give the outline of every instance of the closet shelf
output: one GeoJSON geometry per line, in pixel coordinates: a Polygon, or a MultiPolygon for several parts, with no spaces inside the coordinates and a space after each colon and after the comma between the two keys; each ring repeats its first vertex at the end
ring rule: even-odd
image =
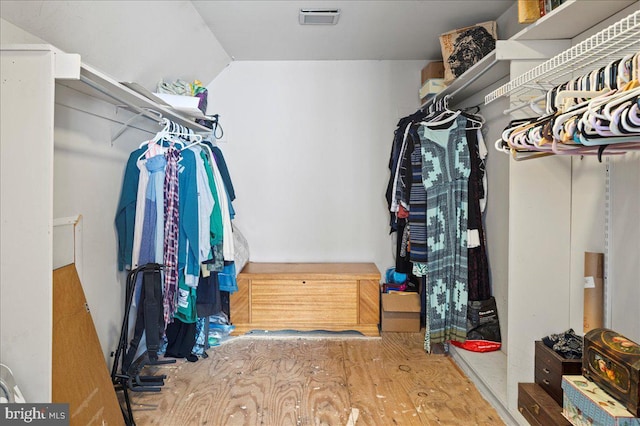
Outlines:
{"type": "Polygon", "coordinates": [[[570,79],[574,74],[579,75],[600,67],[631,52],[636,52],[640,43],[640,11],[636,11],[630,15],[587,39],[512,80],[485,96],[485,105],[503,96],[511,96],[511,103],[522,104],[528,103],[545,91],[570,79]]]}
{"type": "Polygon", "coordinates": [[[563,4],[512,36],[509,40],[550,40],[571,39],[593,27],[607,18],[629,6],[638,0],[612,0],[602,1],[580,0],[566,0],[563,4]]]}
{"type": "Polygon", "coordinates": [[[93,97],[124,108],[156,121],[159,121],[160,116],[187,127],[197,132],[203,132],[210,133],[211,129],[199,124],[173,109],[164,105],[161,105],[120,83],[113,78],[85,64],[81,64],[80,76],[80,80],[57,80],[58,83],[93,97]]]}
{"type": "Polygon", "coordinates": [[[459,103],[464,100],[488,87],[503,78],[509,76],[509,62],[498,59],[495,49],[480,60],[454,81],[436,96],[423,104],[421,109],[438,100],[448,96],[450,105],[459,103]]]}
{"type": "MultiPolygon", "coordinates": [[[[638,0],[616,0],[600,1],[578,0],[567,0],[562,5],[508,39],[513,41],[536,40],[560,40],[573,38],[607,18],[636,2],[638,0]],[[574,19],[577,15],[581,19],[574,19]]],[[[494,50],[455,80],[448,87],[433,98],[421,105],[421,109],[448,96],[451,104],[459,104],[470,96],[482,91],[498,81],[509,76],[510,70],[509,60],[501,60],[494,50]]],[[[485,96],[485,104],[489,103],[486,98],[485,96]]]]}

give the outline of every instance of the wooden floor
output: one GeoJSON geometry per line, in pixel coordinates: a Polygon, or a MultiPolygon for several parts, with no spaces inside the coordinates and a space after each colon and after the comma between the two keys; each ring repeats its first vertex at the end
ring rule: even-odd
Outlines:
{"type": "Polygon", "coordinates": [[[155,372],[168,375],[166,382],[160,393],[135,393],[132,397],[137,425],[391,425],[504,425],[495,411],[480,395],[476,388],[448,356],[424,353],[421,333],[383,333],[381,338],[270,338],[241,336],[208,350],[209,358],[192,363],[180,360],[175,364],[156,368],[155,372]]]}

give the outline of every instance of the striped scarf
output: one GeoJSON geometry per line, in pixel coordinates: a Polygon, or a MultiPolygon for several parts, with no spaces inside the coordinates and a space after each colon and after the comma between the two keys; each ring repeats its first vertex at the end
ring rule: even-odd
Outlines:
{"type": "Polygon", "coordinates": [[[181,156],[179,151],[175,147],[171,146],[165,155],[167,160],[164,183],[164,203],[165,207],[164,220],[164,263],[165,267],[164,282],[164,297],[163,301],[165,326],[170,322],[176,310],[176,303],[178,283],[178,248],[179,226],[179,192],[178,169],[178,162],[181,156]]]}

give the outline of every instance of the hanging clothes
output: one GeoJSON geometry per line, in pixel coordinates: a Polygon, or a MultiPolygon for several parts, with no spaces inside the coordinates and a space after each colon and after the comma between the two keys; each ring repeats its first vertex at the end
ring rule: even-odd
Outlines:
{"type": "MultiPolygon", "coordinates": [[[[218,193],[213,176],[212,164],[206,149],[201,152],[201,157],[206,166],[205,171],[207,175],[207,179],[213,199],[213,209],[210,217],[209,232],[209,244],[212,251],[213,251],[215,246],[222,243],[223,234],[222,213],[221,205],[218,197],[218,193]]],[[[212,252],[212,257],[215,255],[212,252]]]]}
{"type": "Polygon", "coordinates": [[[201,263],[211,257],[210,232],[210,219],[213,209],[214,199],[208,181],[207,174],[205,168],[205,164],[200,154],[202,149],[198,146],[193,146],[188,148],[194,155],[197,196],[198,238],[198,263],[201,263]]]}
{"type": "Polygon", "coordinates": [[[179,151],[180,163],[178,171],[179,191],[179,214],[180,220],[178,250],[178,266],[180,273],[184,278],[186,284],[193,287],[197,286],[200,268],[199,264],[198,197],[195,154],[190,149],[182,149],[179,151]]]}
{"type": "Polygon", "coordinates": [[[180,358],[185,358],[189,361],[197,361],[197,357],[191,353],[196,340],[196,323],[185,323],[178,319],[175,320],[175,321],[167,326],[166,332],[168,343],[165,352],[165,357],[180,358]]]}
{"type": "Polygon", "coordinates": [[[424,216],[424,205],[426,196],[421,179],[419,146],[416,152],[415,140],[417,136],[413,127],[413,120],[420,118],[423,114],[415,114],[399,121],[394,137],[389,165],[391,176],[387,187],[386,196],[391,215],[390,222],[391,233],[396,232],[396,272],[411,274],[412,262],[416,265],[426,260],[424,232],[420,232],[424,216]],[[414,232],[409,233],[410,223],[413,223],[414,232]]]}
{"type": "Polygon", "coordinates": [[[640,85],[639,71],[640,67],[640,51],[617,59],[603,67],[572,79],[552,88],[536,101],[545,101],[545,115],[528,119],[512,121],[503,132],[501,138],[494,144],[497,150],[513,156],[516,161],[552,155],[594,155],[601,161],[603,155],[622,155],[629,151],[636,151],[640,149],[638,138],[640,134],[640,85]]]}
{"type": "Polygon", "coordinates": [[[409,132],[409,148],[411,148],[410,160],[411,182],[409,199],[410,203],[408,218],[408,231],[409,257],[413,265],[412,270],[414,275],[419,276],[424,276],[428,274],[427,259],[427,236],[426,225],[427,193],[423,183],[422,172],[422,158],[420,137],[417,132],[417,125],[413,125],[409,132]]]}
{"type": "Polygon", "coordinates": [[[164,172],[167,161],[163,155],[157,155],[147,160],[145,165],[149,175],[145,198],[145,205],[143,217],[143,223],[142,242],[140,250],[140,257],[139,261],[143,263],[162,263],[164,250],[164,186],[165,174],[164,172]]]}
{"type": "Polygon", "coordinates": [[[396,232],[396,271],[408,270],[410,281],[420,282],[422,313],[425,320],[425,349],[430,352],[432,344],[453,340],[465,341],[467,329],[467,309],[469,301],[489,297],[491,293],[482,214],[486,200],[486,180],[484,162],[487,152],[480,130],[483,120],[477,116],[449,110],[445,107],[441,110],[428,112],[420,111],[399,121],[394,137],[389,165],[390,175],[386,195],[391,217],[390,224],[391,232],[396,232]]]}
{"type": "MultiPolygon", "coordinates": [[[[218,272],[225,271],[225,290],[232,291],[236,290],[233,245],[233,230],[231,223],[234,213],[231,204],[235,196],[228,169],[221,151],[210,142],[203,142],[202,138],[166,120],[165,128],[150,141],[146,141],[130,155],[126,168],[122,191],[116,216],[116,226],[118,233],[118,268],[128,269],[141,264],[162,264],[161,288],[153,297],[162,299],[159,311],[163,323],[162,332],[166,332],[168,353],[182,357],[186,353],[188,357],[195,338],[195,325],[198,320],[220,312],[222,301],[218,272]]],[[[136,284],[132,309],[137,309],[142,289],[142,282],[136,284]]],[[[144,352],[147,347],[144,330],[139,337],[138,351],[144,352]]],[[[128,328],[133,329],[133,319],[128,328]]],[[[155,352],[155,340],[152,345],[155,352]]]]}
{"type": "MultiPolygon", "coordinates": [[[[215,159],[216,164],[218,168],[224,183],[225,188],[229,195],[230,201],[234,201],[236,197],[235,192],[228,168],[222,152],[219,147],[215,146],[209,141],[205,141],[202,142],[210,147],[215,159]]],[[[230,210],[233,211],[232,207],[230,210]]]]}
{"type": "Polygon", "coordinates": [[[218,313],[222,310],[220,292],[218,278],[218,274],[212,273],[214,274],[201,275],[197,291],[196,306],[198,318],[205,318],[218,313]]]}
{"type": "Polygon", "coordinates": [[[146,167],[146,158],[142,158],[137,160],[136,164],[139,171],[139,177],[135,215],[135,221],[133,238],[132,257],[132,267],[136,268],[140,266],[139,257],[141,249],[144,217],[146,193],[149,177],[148,169],[146,167]]]}
{"type": "Polygon", "coordinates": [[[218,199],[220,203],[223,229],[223,236],[222,240],[223,246],[223,252],[224,260],[229,261],[233,261],[234,249],[232,234],[230,200],[229,194],[228,194],[214,156],[212,163],[216,165],[213,168],[213,174],[215,186],[218,194],[218,199]],[[230,237],[225,239],[225,235],[230,237]]]}
{"type": "Polygon", "coordinates": [[[422,179],[427,195],[426,223],[427,243],[427,308],[429,316],[429,329],[425,339],[425,349],[429,351],[431,343],[440,343],[450,340],[464,341],[466,337],[466,328],[468,293],[467,284],[467,247],[468,181],[471,170],[470,157],[466,137],[467,118],[459,114],[445,121],[446,128],[434,128],[427,122],[422,122],[418,132],[421,143],[422,165],[422,179]]]}
{"type": "Polygon", "coordinates": [[[171,315],[176,309],[176,297],[178,285],[179,247],[179,200],[178,161],[180,158],[180,152],[172,145],[167,152],[166,157],[166,168],[164,185],[165,209],[164,246],[164,252],[163,263],[165,267],[164,284],[164,314],[165,324],[171,323],[171,315]]]}
{"type": "Polygon", "coordinates": [[[467,222],[468,232],[468,287],[469,301],[480,301],[490,299],[491,293],[488,262],[484,229],[482,222],[482,214],[486,200],[485,185],[485,161],[487,150],[479,130],[471,129],[466,134],[470,156],[470,162],[471,168],[468,186],[468,218],[467,222]]]}
{"type": "Polygon", "coordinates": [[[118,268],[121,272],[126,269],[132,269],[133,238],[135,223],[138,188],[140,171],[137,164],[138,158],[145,150],[139,149],[130,154],[129,158],[126,165],[120,198],[116,212],[115,224],[118,238],[118,268]]]}
{"type": "MultiPolygon", "coordinates": [[[[116,226],[118,233],[118,266],[123,270],[142,264],[158,263],[163,265],[162,289],[160,313],[164,323],[163,332],[173,321],[178,322],[167,336],[170,353],[182,355],[193,342],[191,323],[195,324],[198,320],[220,312],[222,304],[218,273],[228,269],[231,273],[225,276],[225,290],[232,291],[236,290],[233,246],[233,232],[231,223],[234,213],[231,202],[236,197],[228,170],[221,151],[210,142],[204,143],[190,135],[184,138],[185,130],[168,123],[161,132],[130,155],[125,172],[125,178],[116,217],[116,226]],[[207,277],[202,277],[201,270],[206,271],[207,277]],[[199,295],[199,283],[203,284],[199,295]]],[[[143,285],[137,282],[132,309],[137,309],[143,285]]],[[[139,339],[138,351],[144,352],[147,347],[144,331],[139,339]]],[[[132,331],[134,315],[128,327],[132,331]]]]}

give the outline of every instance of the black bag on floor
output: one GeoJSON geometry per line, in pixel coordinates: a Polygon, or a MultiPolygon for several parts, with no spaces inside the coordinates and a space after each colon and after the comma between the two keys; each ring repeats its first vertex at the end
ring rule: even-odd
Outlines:
{"type": "Polygon", "coordinates": [[[493,297],[482,301],[471,301],[468,305],[468,328],[467,339],[476,340],[486,340],[496,342],[501,342],[501,338],[497,308],[495,298],[493,297]]]}
{"type": "Polygon", "coordinates": [[[467,339],[464,343],[460,342],[451,342],[456,346],[468,350],[476,352],[487,352],[501,349],[501,338],[499,321],[496,303],[494,296],[488,299],[480,301],[469,301],[467,315],[467,339]]]}

